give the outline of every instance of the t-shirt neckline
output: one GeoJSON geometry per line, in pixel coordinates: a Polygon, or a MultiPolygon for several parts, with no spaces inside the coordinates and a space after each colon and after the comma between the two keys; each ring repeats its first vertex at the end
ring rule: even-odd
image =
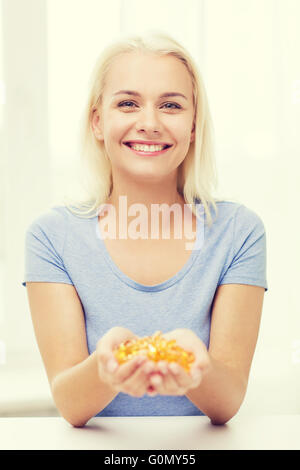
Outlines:
{"type": "Polygon", "coordinates": [[[94,232],[96,236],[97,245],[103,254],[104,258],[112,272],[124,283],[137,290],[149,292],[161,291],[170,287],[184,277],[191,268],[199,254],[204,240],[204,230],[205,216],[202,204],[196,203],[196,212],[197,216],[196,225],[196,239],[193,248],[189,257],[185,264],[182,267],[174,276],[158,284],[152,285],[146,285],[139,283],[128,276],[117,266],[110,255],[102,238],[98,220],[98,214],[92,218],[94,232]]]}

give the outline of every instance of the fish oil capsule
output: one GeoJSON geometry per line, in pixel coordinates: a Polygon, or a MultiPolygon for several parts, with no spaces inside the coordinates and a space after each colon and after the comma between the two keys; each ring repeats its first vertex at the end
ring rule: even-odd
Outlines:
{"type": "Polygon", "coordinates": [[[118,348],[115,351],[115,356],[120,365],[121,364],[129,360],[137,355],[144,355],[154,362],[162,361],[172,362],[176,362],[188,372],[189,372],[191,363],[195,360],[193,353],[185,350],[176,344],[176,340],[171,340],[167,341],[162,335],[162,331],[157,331],[154,335],[132,340],[128,340],[120,344],[118,348]]]}

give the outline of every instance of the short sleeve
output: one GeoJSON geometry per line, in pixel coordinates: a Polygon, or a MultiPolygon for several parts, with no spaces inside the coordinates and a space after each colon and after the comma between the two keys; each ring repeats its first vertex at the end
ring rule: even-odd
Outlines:
{"type": "Polygon", "coordinates": [[[266,244],[266,233],[264,225],[261,219],[256,213],[245,206],[241,205],[236,212],[234,223],[233,240],[232,248],[229,263],[225,268],[219,284],[249,284],[264,287],[267,292],[268,286],[266,276],[266,263],[267,259],[266,244]]]}
{"type": "Polygon", "coordinates": [[[73,283],[64,265],[62,256],[67,227],[66,226],[66,220],[62,214],[56,213],[52,210],[51,214],[45,214],[36,219],[28,228],[25,235],[25,269],[24,280],[21,284],[26,287],[26,282],[52,282],[72,284],[73,283]]]}

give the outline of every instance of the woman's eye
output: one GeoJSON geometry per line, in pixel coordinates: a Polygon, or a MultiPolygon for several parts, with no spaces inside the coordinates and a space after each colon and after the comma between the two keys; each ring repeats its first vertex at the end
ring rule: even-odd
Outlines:
{"type": "MultiPolygon", "coordinates": [[[[176,109],[180,109],[181,107],[181,106],[175,103],[165,103],[164,106],[169,105],[176,107],[174,108],[176,109]]],[[[173,108],[167,108],[170,109],[175,109],[173,108]]]]}
{"type": "Polygon", "coordinates": [[[124,101],[126,102],[122,102],[118,104],[118,107],[131,107],[130,104],[136,104],[131,101],[124,101]]]}

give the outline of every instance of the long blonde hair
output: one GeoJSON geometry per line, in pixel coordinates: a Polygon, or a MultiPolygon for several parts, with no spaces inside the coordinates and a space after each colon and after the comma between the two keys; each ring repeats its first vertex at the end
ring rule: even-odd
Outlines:
{"type": "Polygon", "coordinates": [[[217,174],[215,160],[213,140],[213,127],[206,92],[202,78],[193,59],[183,46],[166,33],[149,31],[142,35],[121,37],[103,50],[96,63],[90,79],[90,91],[87,103],[82,117],[81,134],[81,158],[83,185],[87,193],[87,199],[79,201],[69,200],[66,204],[70,211],[82,217],[94,217],[100,205],[105,203],[110,194],[112,186],[112,177],[111,164],[105,150],[104,143],[97,140],[94,134],[91,123],[93,111],[101,101],[107,72],[112,62],[118,55],[128,52],[150,52],[160,56],[169,55],[176,57],[183,62],[191,76],[193,89],[194,109],[195,139],[190,145],[188,152],[184,160],[178,168],[177,190],[183,196],[185,203],[189,204],[194,214],[196,214],[195,200],[202,204],[206,214],[209,226],[212,222],[210,207],[211,204],[217,214],[218,210],[216,203],[217,199],[213,197],[212,192],[217,186],[217,174]]]}

